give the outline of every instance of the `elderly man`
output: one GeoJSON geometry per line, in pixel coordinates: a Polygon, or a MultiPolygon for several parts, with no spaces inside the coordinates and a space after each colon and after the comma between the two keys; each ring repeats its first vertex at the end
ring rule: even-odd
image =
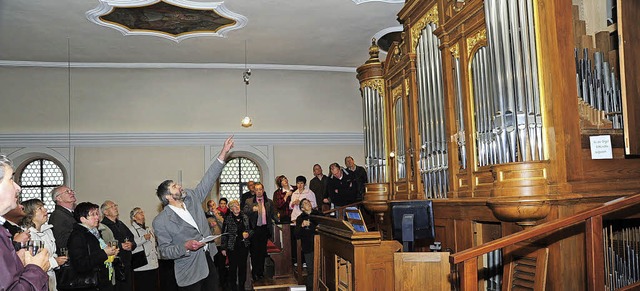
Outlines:
{"type": "Polygon", "coordinates": [[[326,193],[326,188],[328,181],[328,177],[323,174],[323,168],[318,164],[313,165],[313,174],[314,178],[309,182],[309,189],[315,194],[318,210],[322,211],[326,211],[330,208],[330,204],[323,203],[324,198],[327,198],[326,193]]]}
{"type": "Polygon", "coordinates": [[[332,163],[330,166],[330,171],[332,175],[328,182],[327,189],[328,201],[325,197],[325,203],[332,202],[338,207],[347,205],[359,201],[357,200],[358,192],[358,183],[355,178],[342,169],[338,163],[332,163]]]}
{"type": "Polygon", "coordinates": [[[73,216],[73,212],[76,205],[76,199],[74,190],[65,185],[62,185],[52,189],[51,194],[52,199],[56,204],[54,211],[50,214],[49,222],[53,227],[53,232],[56,243],[57,250],[67,247],[68,238],[71,233],[76,222],[73,216]]]}
{"type": "Polygon", "coordinates": [[[101,205],[100,209],[104,217],[101,223],[108,227],[113,234],[113,236],[118,242],[118,246],[120,250],[119,255],[124,265],[125,281],[116,281],[116,290],[121,291],[128,291],[133,290],[133,275],[131,265],[131,260],[132,252],[137,246],[134,240],[134,236],[126,224],[119,220],[119,212],[118,205],[112,201],[107,200],[101,205]]]}
{"type": "Polygon", "coordinates": [[[251,238],[250,251],[251,257],[252,273],[254,281],[261,280],[264,276],[264,264],[267,253],[267,242],[273,233],[273,220],[278,221],[277,214],[274,202],[264,195],[264,186],[258,181],[255,185],[255,196],[246,200],[243,211],[249,218],[250,225],[254,232],[251,238]]]}
{"type": "Polygon", "coordinates": [[[255,197],[255,182],[253,181],[248,181],[246,185],[249,190],[241,195],[240,202],[240,208],[243,209],[244,209],[245,203],[247,199],[255,197]]]}
{"type": "Polygon", "coordinates": [[[184,189],[178,184],[171,180],[166,180],[159,185],[156,191],[157,196],[165,207],[153,221],[153,228],[155,229],[159,252],[162,258],[174,260],[175,277],[180,290],[194,290],[201,291],[218,290],[218,276],[213,261],[214,256],[218,251],[213,241],[205,240],[211,233],[207,219],[201,205],[210,193],[222,171],[226,157],[233,145],[233,136],[226,139],[217,160],[213,162],[195,189],[184,189]]]}
{"type": "Polygon", "coordinates": [[[358,183],[358,195],[357,200],[359,201],[363,200],[363,198],[365,191],[365,185],[368,181],[366,170],[361,166],[356,165],[354,159],[350,156],[346,156],[345,161],[346,169],[349,175],[353,176],[358,183]]]}
{"type": "Polygon", "coordinates": [[[16,252],[11,241],[11,236],[7,229],[2,226],[6,221],[3,216],[11,210],[16,208],[18,196],[21,189],[13,180],[13,170],[12,163],[5,155],[0,155],[0,176],[2,180],[0,182],[0,290],[34,290],[47,291],[49,278],[46,272],[49,268],[49,255],[47,250],[43,248],[39,253],[34,256],[22,249],[16,252]]]}

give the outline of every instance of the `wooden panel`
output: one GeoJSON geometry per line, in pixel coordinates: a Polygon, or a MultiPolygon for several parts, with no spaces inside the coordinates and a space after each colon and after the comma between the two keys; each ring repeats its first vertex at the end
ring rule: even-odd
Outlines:
{"type": "Polygon", "coordinates": [[[637,79],[640,74],[640,27],[637,19],[640,8],[640,1],[634,0],[618,0],[617,8],[618,16],[618,30],[620,42],[620,71],[623,109],[624,125],[626,148],[626,153],[636,155],[640,154],[640,84],[637,79]]]}
{"type": "Polygon", "coordinates": [[[446,291],[453,290],[449,281],[450,269],[450,264],[448,261],[449,252],[439,252],[417,253],[413,253],[398,253],[394,254],[395,291],[426,290],[439,291],[437,290],[446,291]]]}

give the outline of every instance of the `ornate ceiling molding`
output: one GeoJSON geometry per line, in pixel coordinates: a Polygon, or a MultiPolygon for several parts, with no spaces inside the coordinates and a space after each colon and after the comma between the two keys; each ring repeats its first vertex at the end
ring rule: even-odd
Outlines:
{"type": "Polygon", "coordinates": [[[114,29],[121,32],[124,35],[143,35],[154,36],[163,38],[178,42],[188,38],[209,36],[224,37],[231,31],[242,28],[246,25],[248,21],[246,17],[231,11],[224,6],[224,2],[194,2],[186,0],[99,0],[100,2],[97,7],[87,12],[86,16],[88,20],[96,24],[114,29]],[[228,23],[219,25],[212,30],[204,30],[200,29],[176,33],[170,33],[165,31],[150,29],[141,29],[131,28],[119,23],[111,21],[107,21],[103,18],[118,9],[133,9],[146,7],[163,3],[176,7],[175,13],[168,13],[164,14],[160,13],[153,15],[160,17],[175,17],[180,18],[190,17],[180,13],[190,11],[196,12],[211,11],[210,16],[223,20],[227,20],[228,23]]]}

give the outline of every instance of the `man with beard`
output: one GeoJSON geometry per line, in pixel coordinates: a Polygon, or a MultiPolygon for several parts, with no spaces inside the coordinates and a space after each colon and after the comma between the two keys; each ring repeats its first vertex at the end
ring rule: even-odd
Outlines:
{"type": "Polygon", "coordinates": [[[49,268],[49,252],[44,248],[34,256],[23,249],[16,252],[11,241],[9,232],[3,225],[6,220],[3,216],[11,210],[17,207],[17,201],[18,195],[21,189],[13,180],[13,172],[12,162],[5,155],[0,155],[0,264],[0,290],[31,290],[48,291],[48,276],[46,272],[49,268]]]}
{"type": "Polygon", "coordinates": [[[134,235],[124,223],[118,219],[119,215],[118,205],[112,201],[108,200],[101,205],[100,209],[104,217],[101,223],[108,227],[112,232],[114,237],[118,242],[118,248],[120,249],[119,256],[121,259],[124,266],[124,271],[125,277],[123,281],[116,281],[116,290],[121,291],[128,291],[133,290],[133,275],[131,267],[131,260],[132,252],[137,246],[134,240],[134,235]]]}
{"type": "Polygon", "coordinates": [[[207,219],[201,205],[210,193],[223,169],[225,160],[234,143],[232,136],[225,140],[223,147],[216,161],[213,162],[195,189],[184,189],[178,184],[171,180],[166,180],[159,185],[156,191],[157,196],[165,207],[153,221],[153,227],[156,232],[159,253],[162,258],[174,260],[175,279],[180,290],[194,290],[201,291],[218,290],[218,277],[213,260],[217,250],[213,241],[201,242],[202,239],[208,237],[211,233],[207,219]]]}

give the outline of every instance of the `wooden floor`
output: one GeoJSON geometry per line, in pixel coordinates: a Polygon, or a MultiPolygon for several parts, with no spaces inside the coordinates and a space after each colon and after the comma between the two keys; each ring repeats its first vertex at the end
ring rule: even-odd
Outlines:
{"type": "Polygon", "coordinates": [[[299,286],[296,280],[293,276],[288,277],[275,279],[269,278],[264,278],[253,283],[253,290],[271,290],[275,291],[276,290],[280,291],[280,290],[284,291],[289,290],[289,287],[295,286],[299,286]]]}

